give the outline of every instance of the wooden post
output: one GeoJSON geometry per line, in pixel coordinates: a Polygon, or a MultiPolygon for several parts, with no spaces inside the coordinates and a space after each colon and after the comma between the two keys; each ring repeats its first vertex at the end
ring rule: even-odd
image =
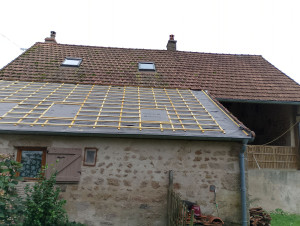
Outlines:
{"type": "Polygon", "coordinates": [[[189,226],[193,226],[194,224],[193,220],[194,222],[194,210],[192,210],[191,213],[190,223],[189,226]]]}

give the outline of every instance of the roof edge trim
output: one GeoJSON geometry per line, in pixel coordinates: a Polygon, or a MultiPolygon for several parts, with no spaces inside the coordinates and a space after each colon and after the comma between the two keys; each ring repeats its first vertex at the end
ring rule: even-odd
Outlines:
{"type": "Polygon", "coordinates": [[[202,90],[202,91],[210,100],[213,103],[231,120],[237,127],[241,128],[245,135],[252,137],[254,140],[255,136],[255,133],[252,131],[241,122],[230,112],[216,99],[206,91],[202,90]]]}
{"type": "Polygon", "coordinates": [[[31,50],[34,46],[38,45],[38,42],[37,42],[31,46],[27,49],[21,53],[16,57],[1,68],[0,67],[0,71],[6,68],[7,67],[16,60],[22,56],[26,54],[27,54],[27,52],[31,50]]]}

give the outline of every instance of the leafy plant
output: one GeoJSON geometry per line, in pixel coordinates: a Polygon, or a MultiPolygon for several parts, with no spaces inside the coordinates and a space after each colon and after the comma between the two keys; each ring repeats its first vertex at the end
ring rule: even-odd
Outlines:
{"type": "Polygon", "coordinates": [[[66,225],[68,221],[67,213],[64,208],[66,201],[62,199],[59,199],[60,188],[55,187],[56,179],[56,173],[52,174],[48,180],[44,175],[45,168],[39,175],[37,183],[31,188],[28,186],[25,187],[26,200],[25,201],[25,214],[24,225],[36,226],[61,225],[66,225]]]}
{"type": "Polygon", "coordinates": [[[22,168],[22,164],[14,160],[12,155],[0,154],[0,225],[4,225],[45,226],[52,225],[75,226],[83,226],[84,224],[69,221],[67,214],[64,208],[66,201],[59,198],[60,188],[55,187],[56,181],[56,173],[53,173],[48,180],[45,176],[45,168],[39,174],[37,182],[32,187],[26,186],[25,189],[26,199],[22,200],[18,194],[15,186],[24,178],[18,176],[18,171],[22,168]]]}
{"type": "Polygon", "coordinates": [[[18,172],[22,166],[20,163],[13,160],[13,156],[6,154],[0,154],[0,225],[8,225],[19,224],[21,221],[21,217],[23,212],[23,208],[22,201],[18,194],[17,195],[16,186],[22,178],[17,176],[18,172]]]}

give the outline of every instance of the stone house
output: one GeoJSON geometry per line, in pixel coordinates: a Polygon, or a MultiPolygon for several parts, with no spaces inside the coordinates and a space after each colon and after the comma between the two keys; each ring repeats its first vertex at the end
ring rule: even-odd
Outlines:
{"type": "Polygon", "coordinates": [[[218,190],[219,211],[226,223],[241,222],[240,178],[244,179],[245,170],[240,171],[238,156],[244,152],[244,144],[253,138],[251,131],[236,121],[215,101],[205,92],[188,90],[118,86],[85,85],[58,83],[9,81],[2,80],[0,84],[1,132],[0,140],[1,152],[15,154],[18,161],[24,165],[21,174],[27,181],[33,181],[42,165],[53,164],[59,173],[57,179],[64,191],[62,195],[67,201],[67,208],[70,218],[91,225],[165,225],[168,181],[168,173],[171,169],[174,173],[174,187],[184,198],[201,204],[203,212],[212,214],[217,212],[214,206],[214,194],[209,191],[209,185],[215,185],[218,190]]]}
{"type": "MultiPolygon", "coordinates": [[[[67,209],[72,219],[84,222],[90,225],[166,225],[166,198],[168,182],[168,170],[174,170],[174,188],[187,200],[198,202],[205,214],[217,214],[213,192],[209,192],[209,185],[216,185],[220,216],[228,225],[239,224],[247,225],[246,183],[244,157],[247,142],[253,140],[255,134],[250,129],[270,126],[272,133],[280,133],[283,126],[288,125],[296,121],[296,107],[300,102],[300,87],[260,56],[197,53],[177,51],[175,38],[171,36],[166,50],[153,50],[98,47],[57,44],[54,31],[42,44],[38,42],[0,71],[0,147],[2,152],[15,154],[17,159],[24,164],[21,174],[28,181],[32,181],[41,165],[54,163],[59,158],[56,168],[59,172],[58,181],[63,189],[63,197],[68,200],[67,209]],[[221,102],[247,125],[245,126],[219,103],[221,102]],[[253,120],[268,115],[267,120],[253,120]],[[280,122],[276,127],[273,121],[280,122]]],[[[298,144],[296,130],[291,130],[282,140],[282,144],[293,146],[298,144]]],[[[274,134],[266,136],[265,132],[258,130],[258,138],[262,143],[274,134]]]]}
{"type": "MultiPolygon", "coordinates": [[[[114,48],[58,44],[55,39],[55,31],[50,38],[46,38],[44,43],[36,43],[19,57],[2,69],[0,73],[0,78],[4,80],[12,80],[54,82],[106,85],[151,87],[164,88],[174,88],[198,90],[206,90],[213,96],[234,115],[249,128],[255,132],[256,138],[253,144],[259,146],[268,142],[279,136],[298,121],[300,98],[300,86],[294,81],[279,70],[261,56],[257,55],[216,54],[212,53],[185,52],[176,50],[176,42],[172,34],[167,45],[167,50],[157,50],[114,48]],[[80,67],[63,67],[62,62],[67,58],[78,58],[82,60],[80,67]],[[141,70],[138,69],[138,62],[151,64],[145,64],[141,70]]],[[[271,144],[289,147],[298,147],[298,128],[295,127],[271,144]]]]}

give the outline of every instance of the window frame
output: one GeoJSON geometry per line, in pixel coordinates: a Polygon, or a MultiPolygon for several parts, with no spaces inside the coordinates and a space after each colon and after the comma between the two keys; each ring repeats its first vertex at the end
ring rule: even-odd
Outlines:
{"type": "Polygon", "coordinates": [[[154,62],[138,62],[138,69],[139,71],[154,72],[156,71],[156,67],[154,62]],[[153,69],[141,69],[140,66],[141,65],[143,64],[153,64],[153,69]]]}
{"type": "Polygon", "coordinates": [[[66,67],[79,67],[80,66],[82,62],[82,58],[68,57],[67,56],[61,64],[61,66],[66,67]],[[78,64],[76,65],[65,64],[63,63],[67,60],[71,60],[78,61],[78,64]]]}
{"type": "MultiPolygon", "coordinates": [[[[42,151],[43,154],[42,155],[41,167],[42,167],[46,165],[46,160],[47,148],[45,147],[29,147],[24,146],[20,147],[16,147],[17,149],[17,156],[16,160],[21,163],[22,157],[22,151],[42,151]]],[[[39,179],[37,178],[27,177],[23,177],[25,181],[28,180],[33,180],[35,181],[39,179]]],[[[20,176],[20,173],[22,172],[18,172],[17,175],[20,176]]],[[[42,171],[42,168],[41,169],[42,171]]]]}
{"type": "Polygon", "coordinates": [[[87,147],[84,149],[83,164],[85,166],[95,166],[97,161],[97,155],[98,149],[94,147],[87,147]],[[94,162],[93,164],[87,163],[86,164],[86,160],[87,150],[89,149],[94,149],[95,151],[95,155],[94,162]]]}

